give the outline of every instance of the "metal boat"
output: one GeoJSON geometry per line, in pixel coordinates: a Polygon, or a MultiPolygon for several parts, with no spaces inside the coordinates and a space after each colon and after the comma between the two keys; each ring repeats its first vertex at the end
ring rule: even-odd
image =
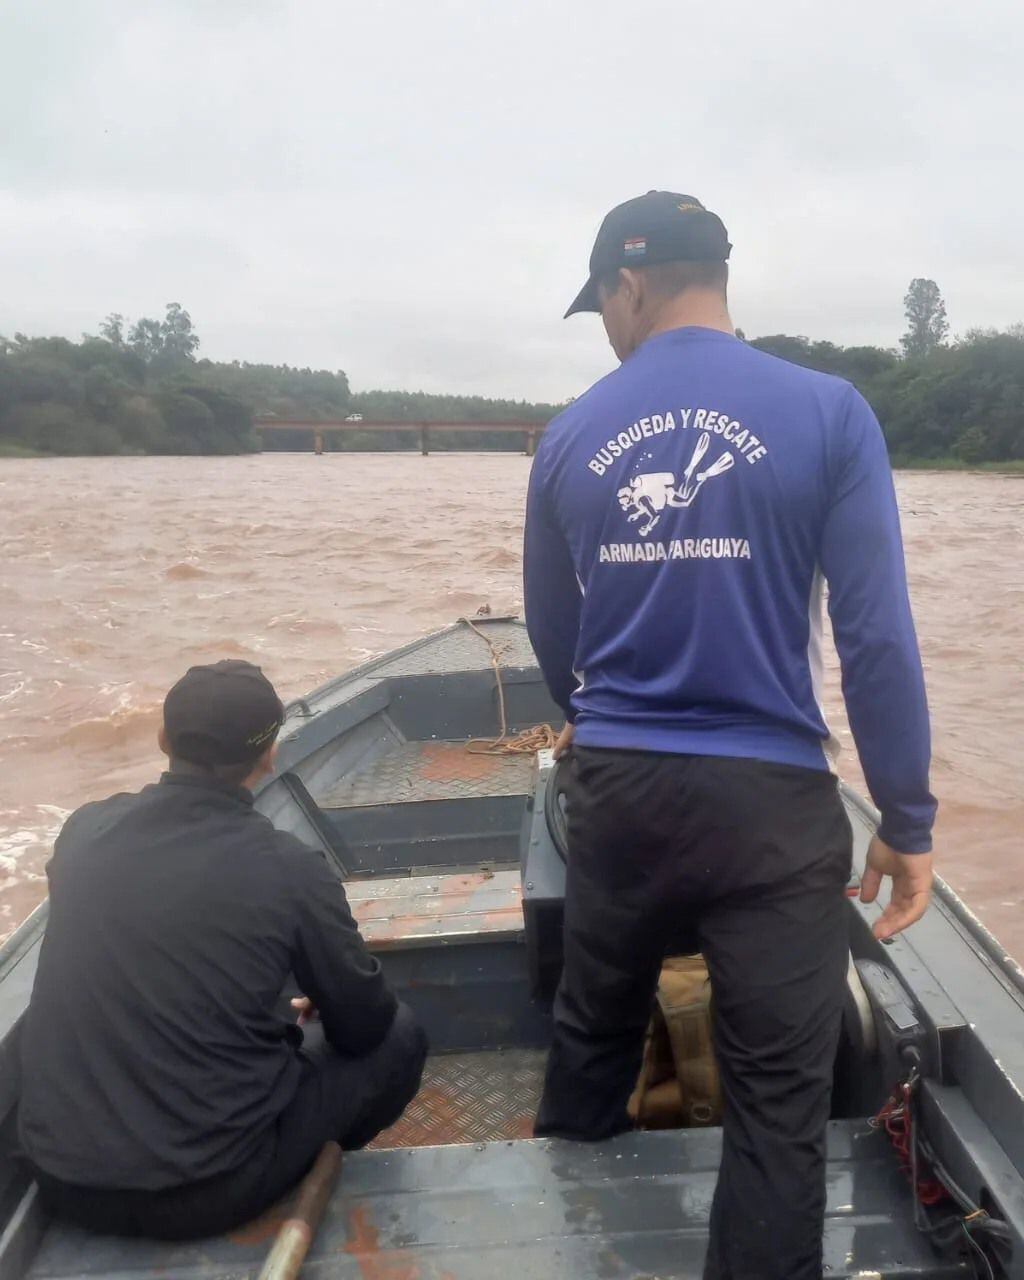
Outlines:
{"type": "MultiPolygon", "coordinates": [[[[257,795],[256,805],[276,824],[324,851],[394,986],[425,1022],[433,1046],[422,1090],[401,1121],[366,1150],[348,1155],[302,1274],[341,1280],[483,1280],[486,1276],[639,1278],[699,1276],[722,1133],[714,1126],[636,1132],[602,1144],[584,1145],[530,1138],[550,1027],[550,999],[559,971],[565,849],[558,769],[549,753],[491,754],[467,744],[557,719],[522,625],[509,618],[459,624],[345,674],[288,707],[277,773],[257,795]]],[[[825,1259],[827,1277],[1024,1276],[1024,975],[956,896],[941,884],[932,910],[911,931],[882,946],[870,930],[882,907],[850,899],[852,941],[847,1000],[830,1124],[825,1259]]],[[[223,1238],[176,1245],[98,1236],[46,1219],[16,1148],[18,1034],[46,921],[44,903],[0,951],[0,1280],[169,1277],[226,1280],[255,1275],[265,1255],[275,1215],[223,1238]]],[[[860,868],[877,816],[856,794],[844,788],[860,868]]]]}

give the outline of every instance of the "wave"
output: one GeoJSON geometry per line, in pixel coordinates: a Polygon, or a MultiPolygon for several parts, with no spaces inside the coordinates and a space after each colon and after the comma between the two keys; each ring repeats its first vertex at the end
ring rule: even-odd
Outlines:
{"type": "Polygon", "coordinates": [[[163,577],[171,581],[183,581],[204,578],[209,576],[207,571],[195,565],[185,562],[180,562],[165,570],[163,577]]]}
{"type": "Polygon", "coordinates": [[[54,746],[92,752],[126,748],[154,738],[161,723],[162,707],[158,705],[120,708],[108,717],[82,720],[64,730],[55,738],[41,744],[48,753],[54,746]]]}

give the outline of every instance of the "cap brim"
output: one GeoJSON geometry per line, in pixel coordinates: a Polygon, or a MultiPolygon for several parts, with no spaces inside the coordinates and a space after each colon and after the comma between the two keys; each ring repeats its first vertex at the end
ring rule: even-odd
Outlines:
{"type": "Polygon", "coordinates": [[[598,285],[596,277],[591,277],[583,287],[565,314],[563,318],[568,318],[574,314],[582,312],[592,312],[599,313],[601,309],[598,297],[598,285]]]}

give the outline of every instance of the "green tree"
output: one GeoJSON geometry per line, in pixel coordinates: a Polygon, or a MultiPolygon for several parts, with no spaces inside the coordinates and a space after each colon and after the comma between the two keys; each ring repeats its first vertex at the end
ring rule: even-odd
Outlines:
{"type": "Polygon", "coordinates": [[[157,398],[157,404],[168,429],[168,436],[162,443],[158,452],[193,454],[221,452],[217,447],[215,418],[208,406],[194,396],[177,391],[164,391],[157,398]]]}
{"type": "Polygon", "coordinates": [[[807,367],[815,367],[811,353],[811,344],[806,337],[783,334],[775,334],[749,340],[751,346],[777,357],[807,367]]]}
{"type": "Polygon", "coordinates": [[[180,363],[192,361],[201,342],[194,331],[190,315],[178,302],[167,304],[165,318],[161,325],[161,332],[163,340],[162,358],[171,362],[180,363]]]}
{"type": "Polygon", "coordinates": [[[108,425],[97,422],[79,409],[53,400],[20,404],[5,415],[0,426],[0,436],[38,450],[64,455],[108,454],[117,451],[119,443],[117,432],[108,425]]]}
{"type": "Polygon", "coordinates": [[[164,337],[162,323],[150,318],[140,318],[132,327],[128,334],[128,343],[134,352],[142,358],[147,364],[158,358],[164,351],[164,337]]]}
{"type": "Polygon", "coordinates": [[[181,395],[199,402],[207,408],[212,416],[214,429],[210,442],[212,452],[234,453],[253,449],[258,446],[253,433],[253,412],[251,407],[236,397],[217,388],[189,383],[180,385],[178,389],[181,395]]]}
{"type": "Polygon", "coordinates": [[[938,286],[934,280],[923,278],[915,278],[911,282],[904,299],[907,330],[900,339],[904,355],[908,358],[916,358],[929,355],[945,344],[949,329],[944,302],[938,286]]]}
{"type": "MultiPolygon", "coordinates": [[[[140,318],[129,331],[127,341],[132,350],[159,373],[166,373],[181,369],[193,362],[200,343],[189,314],[178,302],[167,303],[164,320],[160,321],[146,317],[140,318]]],[[[114,312],[101,327],[101,333],[114,347],[121,344],[123,317],[114,312]]]]}
{"type": "MultiPolygon", "coordinates": [[[[178,303],[170,303],[162,322],[143,317],[126,332],[124,318],[113,312],[101,324],[101,337],[85,335],[78,344],[63,338],[29,338],[21,334],[0,340],[0,435],[7,445],[56,453],[129,452],[239,453],[259,447],[252,429],[252,404],[218,385],[217,367],[206,362],[205,377],[193,385],[182,377],[198,370],[194,356],[199,341],[187,312],[178,303]]],[[[347,382],[342,382],[347,403],[347,382]]]]}
{"type": "Polygon", "coordinates": [[[102,338],[112,345],[119,348],[125,346],[124,331],[124,315],[115,312],[109,314],[100,325],[100,334],[102,338]]]}
{"type": "Polygon", "coordinates": [[[172,451],[165,445],[169,435],[166,422],[153,400],[144,394],[128,395],[119,405],[115,413],[114,424],[121,440],[124,451],[131,453],[155,453],[172,451]]]}
{"type": "Polygon", "coordinates": [[[968,428],[953,444],[953,452],[956,456],[969,465],[973,465],[990,460],[992,456],[992,443],[986,431],[981,427],[975,425],[968,428]]]}

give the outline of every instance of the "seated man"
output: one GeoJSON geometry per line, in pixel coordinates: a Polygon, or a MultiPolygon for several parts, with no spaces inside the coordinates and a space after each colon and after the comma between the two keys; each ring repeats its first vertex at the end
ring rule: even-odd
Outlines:
{"type": "Polygon", "coordinates": [[[158,784],[82,807],[64,825],[49,865],[50,915],[31,1002],[24,1023],[20,1140],[50,1210],[99,1231],[183,1239],[222,1232],[260,1213],[304,1174],[327,1139],[358,1148],[398,1118],[420,1085],[426,1039],[408,1009],[397,1002],[358,932],[342,888],[321,854],[276,829],[254,809],[250,787],[272,771],[283,708],[270,682],[251,663],[225,661],[191,669],[167,694],[159,742],[171,765],[158,784]],[[310,1052],[295,1021],[277,1012],[290,973],[323,1023],[323,1041],[310,1052]]]}

